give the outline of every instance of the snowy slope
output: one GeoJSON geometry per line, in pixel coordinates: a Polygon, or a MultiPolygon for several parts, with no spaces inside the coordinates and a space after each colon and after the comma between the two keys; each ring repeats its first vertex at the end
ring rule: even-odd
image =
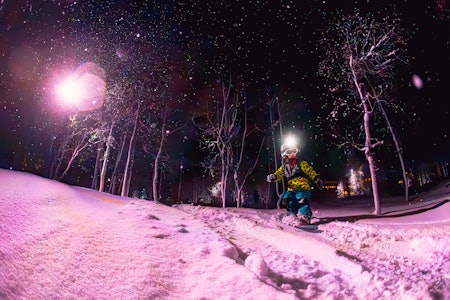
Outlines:
{"type": "Polygon", "coordinates": [[[119,197],[86,189],[69,186],[28,174],[0,169],[0,299],[450,299],[450,245],[449,240],[450,218],[447,187],[443,186],[434,196],[414,205],[422,213],[379,219],[361,219],[356,222],[334,221],[347,214],[345,210],[314,206],[320,231],[309,232],[289,227],[283,210],[264,210],[183,206],[169,207],[149,201],[119,197]]]}
{"type": "MultiPolygon", "coordinates": [[[[179,208],[190,211],[193,215],[208,224],[223,236],[234,243],[240,250],[242,256],[256,256],[265,261],[270,269],[269,278],[276,281],[285,291],[295,291],[297,296],[301,299],[448,299],[450,295],[450,247],[449,238],[450,204],[445,203],[434,210],[436,218],[434,224],[430,224],[430,219],[426,219],[427,225],[417,226],[421,216],[413,215],[407,217],[360,220],[355,223],[335,221],[319,225],[320,233],[308,232],[293,228],[283,223],[290,223],[289,217],[284,217],[284,213],[277,210],[225,209],[185,206],[179,208]]],[[[326,219],[334,219],[346,213],[342,210],[338,212],[325,210],[319,212],[326,219]]]]}

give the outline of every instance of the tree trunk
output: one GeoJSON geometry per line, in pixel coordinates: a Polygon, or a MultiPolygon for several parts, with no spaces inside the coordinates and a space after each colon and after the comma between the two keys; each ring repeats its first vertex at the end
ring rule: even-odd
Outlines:
{"type": "Polygon", "coordinates": [[[98,185],[99,167],[101,154],[102,150],[100,146],[101,145],[98,145],[96,158],[94,170],[93,177],[92,181],[91,188],[96,190],[98,185]]]}
{"type": "Polygon", "coordinates": [[[112,171],[111,183],[109,191],[111,194],[115,194],[116,192],[117,182],[118,178],[117,173],[118,169],[123,153],[123,152],[127,137],[127,133],[125,132],[123,136],[121,147],[119,152],[116,158],[116,160],[113,172],[112,171]]]}
{"type": "Polygon", "coordinates": [[[198,205],[198,190],[197,186],[194,185],[192,189],[192,202],[194,205],[198,205]]]}
{"type": "Polygon", "coordinates": [[[370,118],[370,114],[366,104],[363,100],[364,110],[365,110],[364,117],[364,123],[365,137],[366,141],[365,144],[365,151],[364,151],[366,159],[367,159],[371,176],[372,191],[373,195],[374,203],[374,215],[381,215],[381,210],[379,200],[379,196],[377,182],[376,172],[374,164],[372,152],[371,150],[372,146],[371,142],[370,123],[369,125],[370,118]]]}
{"type": "Polygon", "coordinates": [[[364,152],[366,159],[368,163],[371,176],[371,181],[373,198],[374,202],[374,215],[381,215],[381,210],[380,206],[378,188],[377,183],[376,172],[373,158],[372,149],[376,145],[372,144],[370,128],[370,117],[373,112],[370,106],[369,97],[362,89],[363,85],[358,82],[358,77],[355,73],[355,69],[353,67],[353,58],[354,57],[350,56],[349,61],[349,65],[352,72],[352,76],[355,87],[358,92],[361,102],[363,109],[363,124],[365,136],[365,141],[364,152]]]}
{"type": "Polygon", "coordinates": [[[225,208],[226,206],[227,190],[228,170],[227,161],[225,158],[225,154],[223,154],[222,157],[221,177],[221,189],[222,207],[225,208]]]}
{"type": "Polygon", "coordinates": [[[267,187],[265,202],[265,208],[268,209],[270,202],[270,185],[266,185],[267,187]]]}
{"type": "Polygon", "coordinates": [[[52,171],[54,163],[54,161],[53,148],[56,137],[54,135],[51,140],[51,145],[50,145],[48,158],[46,164],[46,170],[45,175],[49,177],[47,178],[52,178],[52,171]]]}
{"type": "Polygon", "coordinates": [[[58,179],[56,180],[61,181],[63,178],[68,172],[73,162],[76,157],[77,156],[72,155],[70,159],[69,160],[68,164],[67,164],[65,169],[62,173],[58,178],[58,179]]]}
{"type": "Polygon", "coordinates": [[[449,172],[448,171],[448,166],[445,161],[441,161],[441,164],[443,172],[443,176],[444,178],[448,176],[449,172]]]}
{"type": "Polygon", "coordinates": [[[125,179],[124,177],[123,190],[124,188],[126,192],[127,190],[127,196],[129,193],[131,185],[131,181],[134,164],[134,158],[133,160],[134,154],[134,150],[131,155],[132,159],[131,160],[128,168],[128,172],[129,176],[125,179]]]}
{"type": "Polygon", "coordinates": [[[241,137],[241,142],[237,161],[235,166],[234,167],[234,174],[233,176],[235,185],[236,195],[236,204],[237,208],[240,208],[242,204],[241,201],[243,202],[242,197],[242,191],[246,180],[249,174],[248,171],[246,174],[243,179],[241,185],[239,182],[239,172],[243,157],[246,139],[248,134],[247,111],[246,107],[244,107],[244,130],[241,137]]]}
{"type": "Polygon", "coordinates": [[[242,189],[238,188],[240,189],[237,189],[236,196],[236,204],[237,202],[236,207],[239,208],[240,208],[242,204],[241,202],[242,198],[242,189]]]}
{"type": "Polygon", "coordinates": [[[72,155],[65,169],[61,175],[59,176],[58,181],[61,181],[63,178],[68,172],[73,162],[80,152],[87,147],[89,143],[87,142],[83,144],[82,141],[76,146],[76,147],[72,153],[72,155]]]}
{"type": "Polygon", "coordinates": [[[241,182],[239,182],[239,173],[240,167],[243,157],[243,151],[247,134],[247,126],[246,124],[242,139],[240,152],[238,162],[234,169],[234,176],[233,176],[236,189],[237,204],[237,208],[240,208],[243,204],[244,201],[243,196],[243,192],[244,186],[248,178],[255,168],[259,159],[261,152],[265,142],[265,137],[262,141],[257,155],[255,159],[254,163],[246,172],[243,177],[241,182]]]}
{"type": "MultiPolygon", "coordinates": [[[[274,159],[274,171],[278,170],[279,149],[277,149],[276,145],[275,136],[274,119],[272,110],[271,106],[271,102],[269,102],[269,113],[271,125],[272,143],[272,148],[274,159]]],[[[280,181],[277,181],[275,184],[276,192],[278,197],[277,204],[277,208],[280,209],[281,207],[281,203],[286,190],[285,183],[284,179],[280,181]],[[281,185],[281,189],[280,191],[280,187],[281,185]]],[[[278,118],[278,125],[279,127],[280,137],[282,137],[282,125],[280,113],[279,101],[277,100],[276,99],[278,118]]]]}
{"type": "Polygon", "coordinates": [[[166,137],[167,133],[166,132],[166,124],[168,112],[168,108],[167,104],[164,105],[161,132],[159,147],[157,153],[155,157],[153,174],[152,187],[152,191],[154,200],[159,202],[160,201],[159,196],[159,190],[158,186],[159,178],[159,172],[158,172],[164,144],[166,137]]]}
{"type": "Polygon", "coordinates": [[[134,144],[137,127],[138,120],[139,116],[140,105],[139,103],[135,116],[135,120],[131,137],[129,143],[127,157],[126,164],[124,170],[124,179],[123,177],[121,196],[126,197],[128,197],[129,193],[129,185],[127,182],[129,181],[130,173],[130,167],[132,152],[133,146],[134,144]]]}
{"type": "Polygon", "coordinates": [[[80,136],[76,142],[75,147],[72,152],[72,154],[66,167],[62,174],[58,177],[58,181],[61,181],[63,177],[67,174],[72,164],[75,159],[80,153],[82,151],[89,145],[89,140],[85,140],[87,139],[89,135],[88,133],[85,133],[80,136]]]}
{"type": "Polygon", "coordinates": [[[105,186],[105,179],[107,170],[107,166],[109,159],[110,152],[112,141],[112,133],[114,125],[114,123],[112,123],[110,129],[109,134],[106,143],[106,149],[104,154],[102,167],[100,175],[100,184],[99,191],[103,193],[105,186]]]}
{"type": "Polygon", "coordinates": [[[63,157],[59,157],[57,160],[57,162],[53,173],[51,178],[57,180],[59,171],[62,164],[63,157]]]}
{"type": "Polygon", "coordinates": [[[57,164],[57,157],[52,157],[52,159],[50,163],[49,171],[48,176],[49,179],[54,179],[54,176],[57,164]]]}
{"type": "Polygon", "coordinates": [[[386,112],[383,107],[381,103],[379,103],[379,106],[384,116],[388,126],[394,142],[399,158],[402,170],[403,178],[405,193],[405,201],[409,201],[409,184],[406,172],[406,170],[403,158],[402,153],[397,137],[394,132],[386,112]]]}
{"type": "Polygon", "coordinates": [[[57,161],[50,178],[55,180],[58,178],[58,174],[64,158],[66,152],[66,148],[68,144],[68,140],[64,140],[66,141],[63,141],[58,150],[58,152],[56,160],[57,161]]]}

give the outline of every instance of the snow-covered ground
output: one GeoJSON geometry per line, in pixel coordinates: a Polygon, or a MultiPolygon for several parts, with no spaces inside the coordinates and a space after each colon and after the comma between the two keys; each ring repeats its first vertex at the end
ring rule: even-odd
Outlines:
{"type": "Polygon", "coordinates": [[[291,221],[282,210],[267,210],[203,207],[187,205],[169,207],[150,201],[120,197],[62,184],[29,174],[0,169],[0,299],[294,299],[450,299],[450,211],[448,182],[442,184],[409,205],[400,200],[388,200],[383,205],[383,218],[371,218],[369,202],[336,200],[332,203],[317,203],[313,206],[319,230],[312,232],[295,228],[285,224],[291,221]]]}

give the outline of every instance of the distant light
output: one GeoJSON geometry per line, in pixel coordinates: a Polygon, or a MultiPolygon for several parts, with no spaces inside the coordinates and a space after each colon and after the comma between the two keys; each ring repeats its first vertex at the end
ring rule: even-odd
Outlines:
{"type": "Polygon", "coordinates": [[[423,82],[422,80],[418,75],[414,74],[412,78],[412,81],[415,87],[420,90],[421,89],[423,88],[423,82]]]}

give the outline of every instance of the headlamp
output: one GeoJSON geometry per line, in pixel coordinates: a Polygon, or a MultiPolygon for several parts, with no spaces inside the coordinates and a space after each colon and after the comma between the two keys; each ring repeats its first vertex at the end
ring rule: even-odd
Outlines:
{"type": "Polygon", "coordinates": [[[286,147],[287,148],[297,148],[297,138],[295,136],[291,135],[290,135],[285,138],[284,144],[286,147]]]}

